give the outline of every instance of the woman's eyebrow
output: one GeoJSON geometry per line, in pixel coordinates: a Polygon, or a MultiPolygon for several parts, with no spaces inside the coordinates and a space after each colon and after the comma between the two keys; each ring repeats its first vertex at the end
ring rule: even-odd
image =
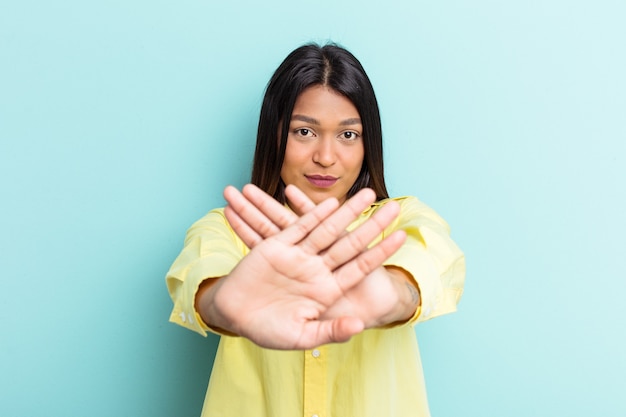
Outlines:
{"type": "MultiPolygon", "coordinates": [[[[320,125],[320,123],[317,119],[304,115],[296,114],[292,116],[291,120],[295,120],[316,125],[320,125]]],[[[360,118],[349,118],[338,123],[342,126],[357,125],[362,123],[360,118]]]]}
{"type": "Polygon", "coordinates": [[[351,119],[342,120],[344,121],[340,122],[340,125],[343,126],[362,124],[361,119],[359,118],[349,118],[351,119]]]}
{"type": "Polygon", "coordinates": [[[294,116],[293,114],[291,120],[296,120],[311,124],[318,125],[320,125],[320,123],[317,119],[303,115],[295,114],[294,116]]]}

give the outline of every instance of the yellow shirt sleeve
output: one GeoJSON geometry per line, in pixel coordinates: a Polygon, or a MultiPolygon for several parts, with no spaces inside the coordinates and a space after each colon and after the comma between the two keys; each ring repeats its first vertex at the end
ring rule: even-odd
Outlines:
{"type": "MultiPolygon", "coordinates": [[[[384,231],[383,236],[397,230],[404,230],[408,236],[403,246],[383,264],[401,267],[412,276],[420,291],[421,305],[410,320],[403,324],[413,324],[455,311],[462,294],[465,275],[465,259],[463,253],[451,239],[447,223],[434,211],[414,197],[394,198],[401,206],[400,216],[384,231]]],[[[203,322],[195,309],[195,297],[202,280],[227,276],[249,250],[229,226],[222,209],[215,209],[192,225],[187,233],[183,249],[167,273],[166,280],[169,293],[174,303],[170,321],[206,336],[207,331],[222,334],[219,329],[212,329],[203,322]]],[[[370,217],[377,208],[384,204],[387,200],[376,204],[361,217],[352,227],[370,217]]]]}
{"type": "Polygon", "coordinates": [[[219,332],[212,329],[203,322],[195,309],[195,297],[201,282],[207,279],[223,277],[229,274],[246,253],[248,249],[229,226],[222,209],[214,209],[191,226],[187,232],[183,249],[172,265],[166,276],[166,282],[169,293],[174,305],[170,318],[171,322],[178,324],[205,336],[207,331],[219,332]]]}
{"type": "Polygon", "coordinates": [[[450,230],[448,224],[432,209],[414,197],[404,197],[395,199],[401,206],[400,214],[394,223],[388,227],[387,234],[397,230],[403,230],[408,234],[403,246],[383,264],[402,268],[411,274],[419,288],[421,300],[421,306],[407,323],[419,323],[441,315],[455,312],[459,301],[462,295],[465,277],[465,258],[463,253],[450,237],[450,230]]]}

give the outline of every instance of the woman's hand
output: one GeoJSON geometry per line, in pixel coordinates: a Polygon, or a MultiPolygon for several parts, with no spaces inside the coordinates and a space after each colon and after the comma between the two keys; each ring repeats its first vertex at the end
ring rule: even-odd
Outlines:
{"type": "Polygon", "coordinates": [[[337,317],[346,315],[357,317],[363,321],[365,328],[381,327],[389,324],[405,322],[412,317],[419,305],[419,293],[410,276],[403,270],[399,268],[381,266],[375,270],[353,287],[330,308],[325,313],[324,318],[337,317]]]}
{"type": "MultiPolygon", "coordinates": [[[[419,292],[411,276],[401,268],[379,266],[347,291],[328,308],[322,317],[328,319],[347,316],[360,318],[366,328],[379,327],[392,323],[405,321],[411,317],[420,303],[419,292]]],[[[258,188],[248,184],[240,194],[235,188],[229,188],[224,191],[229,205],[226,210],[226,216],[236,232],[249,247],[253,247],[264,239],[272,236],[299,219],[298,215],[284,207],[258,188]]],[[[300,214],[313,210],[316,206],[305,194],[293,186],[288,186],[285,191],[291,206],[300,214]]],[[[350,222],[361,214],[362,210],[357,212],[352,212],[353,217],[350,222]]],[[[343,231],[335,235],[341,236],[347,233],[343,231]]],[[[394,201],[385,205],[397,205],[394,201]]]]}
{"type": "Polygon", "coordinates": [[[202,317],[212,325],[245,337],[263,347],[279,349],[305,349],[328,343],[345,341],[365,328],[366,323],[348,308],[342,308],[347,294],[380,267],[404,242],[404,232],[393,233],[374,247],[367,249],[368,244],[394,220],[400,210],[398,204],[388,204],[354,231],[346,233],[345,228],[376,199],[372,190],[363,190],[340,207],[336,199],[329,199],[316,206],[305,199],[297,197],[299,191],[289,187],[289,196],[296,199],[294,207],[307,213],[299,217],[256,188],[248,185],[243,192],[256,194],[251,200],[230,186],[224,192],[229,205],[225,212],[235,231],[252,250],[229,275],[218,280],[197,297],[197,306],[202,317]]]}

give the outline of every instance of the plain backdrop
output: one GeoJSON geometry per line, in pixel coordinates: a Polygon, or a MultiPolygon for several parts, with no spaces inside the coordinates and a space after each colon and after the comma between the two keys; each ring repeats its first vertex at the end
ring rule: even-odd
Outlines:
{"type": "Polygon", "coordinates": [[[148,416],[173,417],[199,416],[218,338],[204,338],[167,322],[171,306],[163,275],[181,248],[186,228],[211,208],[223,205],[222,190],[226,184],[243,185],[249,177],[258,114],[264,87],[274,69],[291,50],[305,42],[333,40],[347,47],[362,61],[376,89],[382,111],[388,184],[393,195],[416,195],[439,212],[451,224],[453,236],[468,255],[467,289],[457,313],[417,326],[433,417],[626,416],[623,394],[626,365],[624,343],[626,156],[626,3],[617,0],[469,1],[230,1],[21,1],[0,4],[0,395],[0,415],[10,417],[148,416]]]}

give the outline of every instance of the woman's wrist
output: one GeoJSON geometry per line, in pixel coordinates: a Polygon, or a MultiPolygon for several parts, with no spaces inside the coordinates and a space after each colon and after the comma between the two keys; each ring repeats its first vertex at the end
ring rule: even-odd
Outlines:
{"type": "Polygon", "coordinates": [[[216,294],[223,283],[225,277],[219,277],[217,278],[210,278],[203,281],[200,285],[195,298],[195,306],[196,310],[205,324],[219,333],[235,336],[236,334],[232,328],[230,321],[225,318],[219,309],[216,303],[216,294]]]}
{"type": "Polygon", "coordinates": [[[398,294],[398,302],[392,314],[388,324],[395,323],[400,323],[408,321],[415,313],[421,302],[419,291],[412,276],[408,272],[401,268],[393,266],[384,266],[393,281],[398,294]]]}

